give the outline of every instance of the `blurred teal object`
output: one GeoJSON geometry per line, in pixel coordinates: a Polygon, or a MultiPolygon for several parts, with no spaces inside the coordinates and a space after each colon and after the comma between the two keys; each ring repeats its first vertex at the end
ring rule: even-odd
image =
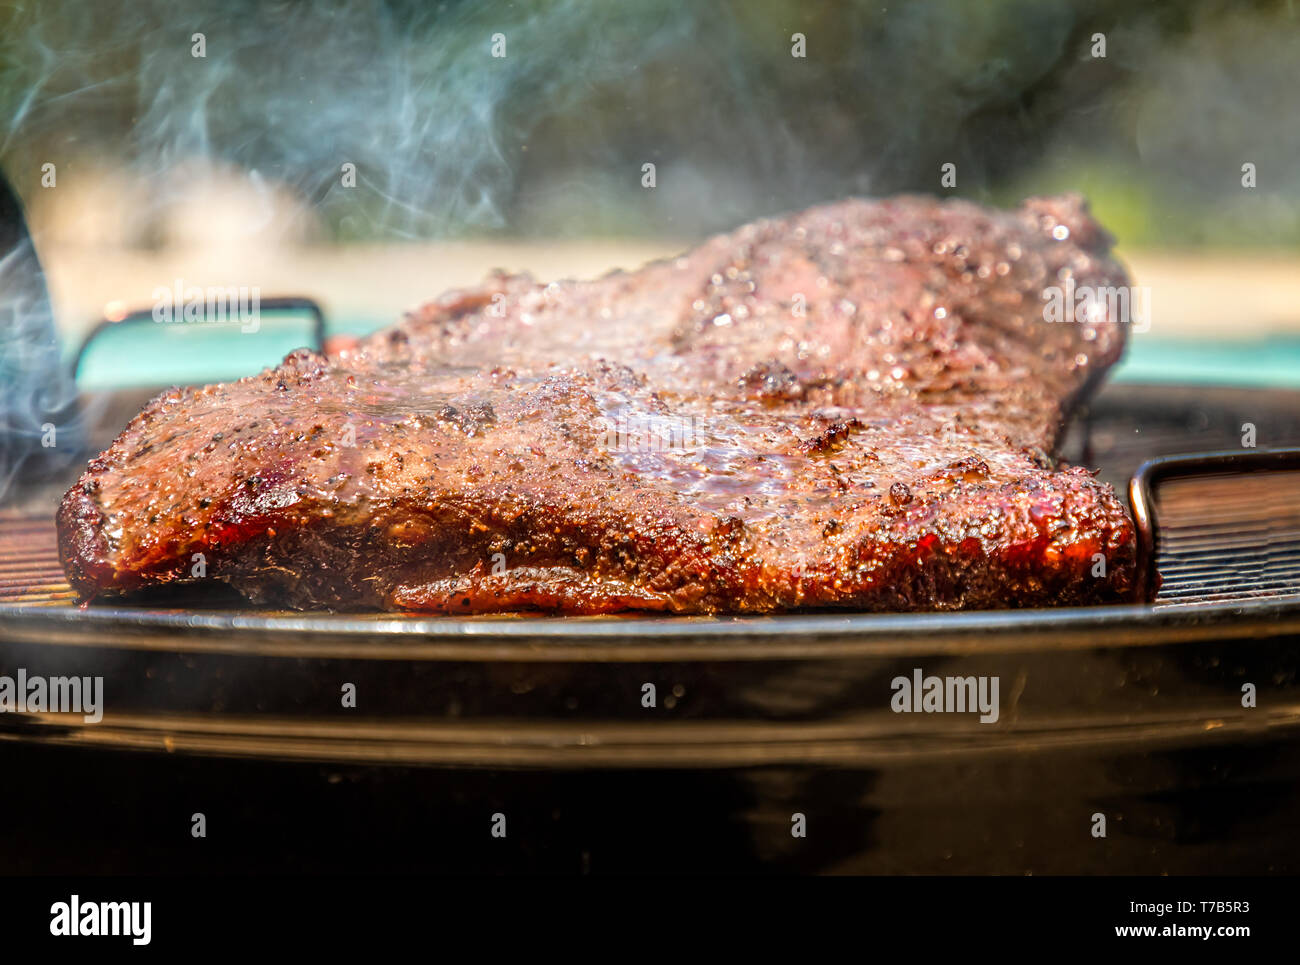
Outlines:
{"type": "MultiPolygon", "coordinates": [[[[82,389],[181,384],[203,384],[246,377],[278,363],[288,352],[315,344],[310,317],[287,313],[279,316],[265,315],[257,333],[244,333],[238,325],[167,325],[148,322],[114,325],[112,333],[99,335],[79,366],[78,385],[82,389]]],[[[1132,338],[1125,357],[1112,376],[1114,382],[1300,388],[1300,336],[1274,336],[1253,339],[1223,340],[1160,338],[1141,335],[1132,338]]],[[[331,322],[329,334],[366,335],[391,321],[351,317],[331,322]]]]}
{"type": "Polygon", "coordinates": [[[1116,381],[1132,383],[1175,383],[1187,385],[1227,385],[1247,387],[1300,387],[1300,336],[1281,336],[1236,340],[1179,339],[1137,336],[1130,342],[1126,356],[1111,378],[1116,381]]]}
{"type": "Polygon", "coordinates": [[[233,380],[257,373],[280,362],[286,354],[301,348],[321,348],[324,329],[319,307],[305,299],[267,299],[252,324],[241,324],[237,318],[220,322],[158,322],[144,312],[116,322],[101,324],[88,338],[74,364],[78,388],[83,391],[133,387],[202,384],[233,380]]]}

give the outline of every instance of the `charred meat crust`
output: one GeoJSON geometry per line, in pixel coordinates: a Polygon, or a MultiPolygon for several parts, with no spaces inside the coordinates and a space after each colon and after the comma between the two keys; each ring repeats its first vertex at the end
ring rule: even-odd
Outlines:
{"type": "Polygon", "coordinates": [[[61,557],[71,585],[84,600],[195,579],[224,581],[255,602],[300,608],[599,613],[641,609],[683,613],[762,612],[824,607],[905,610],[1080,604],[1130,599],[1135,589],[1135,532],[1117,494],[1082,469],[1055,470],[1051,455],[1064,416],[1123,352],[1124,328],[1113,319],[1051,325],[1043,320],[1041,291],[1069,276],[1079,285],[1127,285],[1106,237],[1077,198],[1032,199],[1013,213],[920,198],[845,202],[747,226],[676,258],[591,281],[540,285],[526,276],[495,275],[479,289],[454,292],[335,358],[297,351],[276,368],[238,382],[166,392],[148,405],[66,494],[58,514],[61,557]]]}

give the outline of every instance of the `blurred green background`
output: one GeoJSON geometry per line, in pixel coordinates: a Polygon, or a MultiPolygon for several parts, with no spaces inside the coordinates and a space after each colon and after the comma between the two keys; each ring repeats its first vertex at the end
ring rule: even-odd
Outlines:
{"type": "Polygon", "coordinates": [[[1300,320],[1300,140],[1295,99],[1300,63],[1300,14],[1295,2],[1079,0],[720,0],[716,2],[317,0],[311,3],[234,0],[9,0],[0,7],[0,166],[22,194],[50,278],[59,325],[72,345],[96,318],[149,304],[150,292],[173,283],[260,285],[265,294],[311,294],[325,301],[334,331],[361,331],[394,321],[400,311],[498,265],[551,277],[630,267],[746,220],[852,194],[934,193],[1010,206],[1030,193],[1084,192],[1141,283],[1153,286],[1153,330],[1135,340],[1127,371],[1149,379],[1221,374],[1235,381],[1293,381],[1300,320]],[[941,166],[956,164],[956,185],[941,184],[941,166]],[[645,163],[656,165],[654,190],[642,186],[645,163]],[[1243,186],[1244,164],[1254,165],[1255,186],[1243,186]]]}
{"type": "MultiPolygon", "coordinates": [[[[0,163],[27,198],[39,193],[42,162],[55,161],[68,178],[87,168],[120,168],[151,181],[154,203],[183,190],[195,158],[230,165],[304,204],[312,238],[346,241],[491,233],[569,235],[664,233],[691,235],[841,195],[940,190],[939,165],[957,164],[956,194],[997,202],[1065,188],[1084,191],[1127,246],[1295,246],[1300,243],[1300,140],[1295,95],[1300,64],[1300,19],[1294,2],[1176,2],[1172,0],[917,0],[897,4],[848,0],[497,2],[134,0],[10,2],[0,12],[0,163]],[[656,191],[641,190],[641,164],[659,165],[656,191]],[[1242,190],[1241,165],[1257,165],[1258,187],[1242,190]],[[358,187],[341,186],[340,167],[357,164],[358,187]],[[794,33],[806,36],[806,58],[791,56],[794,33]],[[192,56],[195,33],[205,35],[205,57],[192,56]],[[1094,34],[1105,35],[1105,57],[1093,56],[1094,34]],[[505,37],[504,57],[491,56],[495,34],[505,37]]],[[[145,210],[122,228],[138,244],[158,243],[164,231],[145,210]]]]}

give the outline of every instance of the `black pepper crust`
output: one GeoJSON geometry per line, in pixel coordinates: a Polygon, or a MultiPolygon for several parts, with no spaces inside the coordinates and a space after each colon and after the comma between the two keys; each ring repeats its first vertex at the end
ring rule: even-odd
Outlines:
{"type": "Polygon", "coordinates": [[[813,607],[906,610],[1083,604],[1131,599],[1135,585],[1135,532],[1116,493],[1082,468],[1057,468],[1052,453],[1067,413],[1123,353],[1124,325],[1103,316],[1085,324],[1044,322],[1042,292],[1070,277],[1078,287],[1128,285],[1106,236],[1077,197],[1031,199],[1013,213],[921,198],[842,202],[744,227],[677,258],[592,281],[541,285],[524,275],[495,275],[477,289],[453,292],[335,358],[298,351],[273,370],[237,382],[167,392],[152,401],[66,494],[58,515],[61,555],[70,583],[85,600],[176,582],[223,580],[255,602],[302,608],[593,613],[633,610],[758,613],[813,607]]]}

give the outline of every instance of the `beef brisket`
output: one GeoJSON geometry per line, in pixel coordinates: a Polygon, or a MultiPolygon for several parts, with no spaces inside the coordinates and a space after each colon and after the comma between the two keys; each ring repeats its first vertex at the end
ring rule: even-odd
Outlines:
{"type": "Polygon", "coordinates": [[[1125,326],[1102,314],[1077,323],[1046,323],[1042,292],[1052,285],[1121,286],[1128,280],[1108,254],[1110,240],[1075,197],[1029,200],[1013,213],[921,198],[842,202],[751,224],[675,258],[591,281],[540,284],[523,275],[495,275],[477,289],[453,292],[335,358],[297,351],[276,368],[238,382],[169,391],[151,402],[65,496],[58,517],[62,557],[71,584],[85,600],[178,581],[223,580],[255,602],[303,608],[387,608],[464,613],[537,609],[570,614],[638,610],[758,613],[809,607],[903,610],[1078,604],[1129,599],[1134,589],[1135,531],[1116,493],[1086,470],[1054,463],[1056,441],[1070,409],[1122,354],[1125,326]]]}

